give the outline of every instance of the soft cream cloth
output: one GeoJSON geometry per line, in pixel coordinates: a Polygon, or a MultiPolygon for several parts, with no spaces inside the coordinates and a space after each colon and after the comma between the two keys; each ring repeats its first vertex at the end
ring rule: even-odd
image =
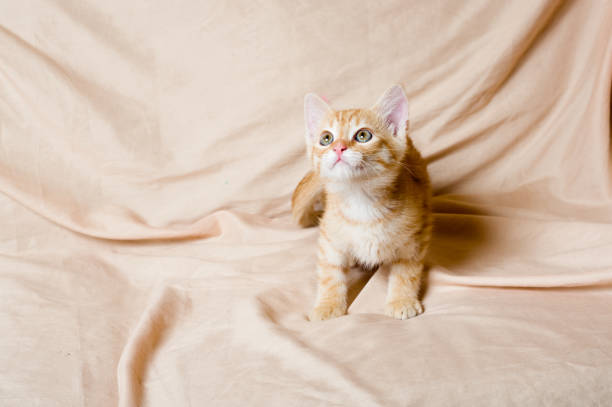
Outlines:
{"type": "Polygon", "coordinates": [[[289,406],[608,405],[612,403],[612,194],[610,158],[610,92],[612,65],[612,4],[605,0],[577,0],[336,2],[58,1],[0,1],[0,392],[1,406],[289,406]],[[314,298],[317,229],[298,230],[289,217],[289,194],[308,168],[303,139],[302,96],[315,90],[338,108],[370,105],[392,83],[402,83],[411,101],[411,125],[414,142],[428,160],[436,197],[435,235],[422,317],[400,322],[381,315],[386,277],[384,269],[372,276],[354,271],[350,315],[318,324],[305,319],[314,298]]]}

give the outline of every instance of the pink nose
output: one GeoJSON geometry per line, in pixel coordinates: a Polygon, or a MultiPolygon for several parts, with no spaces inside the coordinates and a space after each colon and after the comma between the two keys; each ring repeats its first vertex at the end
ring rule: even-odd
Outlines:
{"type": "Polygon", "coordinates": [[[334,148],[335,153],[336,152],[338,159],[340,159],[342,155],[343,151],[347,150],[347,146],[342,143],[338,143],[334,148]]]}

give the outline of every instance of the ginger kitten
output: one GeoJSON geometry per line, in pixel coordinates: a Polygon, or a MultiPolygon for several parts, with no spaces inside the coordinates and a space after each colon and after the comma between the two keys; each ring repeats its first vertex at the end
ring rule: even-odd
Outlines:
{"type": "Polygon", "coordinates": [[[424,259],[430,240],[432,219],[430,205],[431,190],[425,162],[408,137],[408,101],[401,87],[397,85],[387,90],[375,106],[369,109],[333,110],[320,98],[313,93],[305,96],[306,141],[308,154],[312,167],[296,188],[292,198],[292,210],[295,218],[304,227],[319,223],[318,258],[317,266],[318,282],[317,298],[309,319],[316,321],[344,315],[347,310],[347,286],[346,275],[350,266],[356,263],[371,269],[387,263],[390,268],[389,282],[385,313],[395,318],[405,320],[424,311],[418,298],[424,259]]]}

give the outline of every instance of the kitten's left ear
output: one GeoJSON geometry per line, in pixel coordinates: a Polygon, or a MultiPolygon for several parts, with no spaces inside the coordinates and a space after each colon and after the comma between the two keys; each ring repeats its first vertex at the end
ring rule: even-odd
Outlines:
{"type": "Polygon", "coordinates": [[[376,104],[371,110],[376,111],[394,136],[399,136],[404,139],[407,129],[407,122],[409,118],[409,107],[407,98],[401,86],[399,85],[394,85],[386,91],[376,104]]]}
{"type": "Polygon", "coordinates": [[[311,145],[315,137],[317,137],[322,123],[325,118],[331,109],[326,102],[314,93],[310,93],[305,96],[304,103],[304,113],[306,128],[306,137],[307,145],[311,145]]]}

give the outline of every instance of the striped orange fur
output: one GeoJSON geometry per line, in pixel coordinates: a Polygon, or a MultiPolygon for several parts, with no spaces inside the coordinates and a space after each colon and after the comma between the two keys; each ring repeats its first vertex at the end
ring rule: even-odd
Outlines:
{"type": "Polygon", "coordinates": [[[386,263],[390,269],[389,285],[385,312],[394,318],[407,319],[424,311],[418,298],[425,255],[430,241],[432,219],[430,205],[431,193],[426,164],[408,136],[408,103],[402,88],[396,85],[388,90],[373,108],[334,111],[321,99],[312,93],[305,97],[306,142],[312,169],[297,186],[292,198],[293,215],[299,224],[305,227],[319,224],[320,228],[317,269],[318,281],[317,298],[309,319],[315,321],[336,317],[346,313],[347,305],[346,274],[350,265],[357,263],[371,269],[386,263]]]}

